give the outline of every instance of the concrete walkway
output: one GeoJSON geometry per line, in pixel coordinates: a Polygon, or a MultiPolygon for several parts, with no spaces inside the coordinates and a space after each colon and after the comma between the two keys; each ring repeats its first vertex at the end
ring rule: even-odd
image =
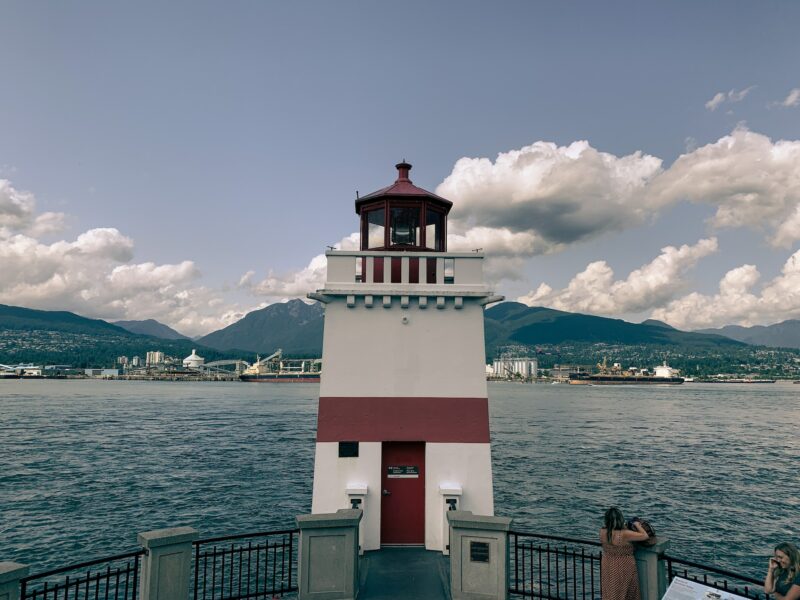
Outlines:
{"type": "Polygon", "coordinates": [[[410,599],[423,600],[450,600],[449,571],[449,557],[443,556],[440,552],[428,551],[423,548],[384,548],[379,551],[368,552],[361,558],[360,573],[360,588],[359,599],[370,600],[410,599]]]}

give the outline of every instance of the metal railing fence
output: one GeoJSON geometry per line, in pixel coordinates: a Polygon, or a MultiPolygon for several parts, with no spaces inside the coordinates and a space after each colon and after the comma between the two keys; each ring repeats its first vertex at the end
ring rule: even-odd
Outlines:
{"type": "Polygon", "coordinates": [[[602,545],[598,542],[561,537],[509,531],[509,593],[527,597],[542,598],[550,600],[588,600],[599,599],[601,595],[600,566],[602,553],[598,548],[602,545]]]}
{"type": "Polygon", "coordinates": [[[141,549],[135,551],[76,564],[30,575],[20,579],[20,600],[137,600],[141,559],[147,550],[141,549]]]}
{"type": "Polygon", "coordinates": [[[763,581],[706,565],[665,555],[661,558],[666,562],[667,583],[669,584],[676,576],[721,590],[756,600],[769,600],[773,597],[763,591],[763,581]]]}
{"type": "Polygon", "coordinates": [[[205,539],[193,542],[194,555],[192,580],[193,584],[193,600],[233,600],[280,597],[298,591],[297,578],[299,529],[244,534],[205,539]]]}

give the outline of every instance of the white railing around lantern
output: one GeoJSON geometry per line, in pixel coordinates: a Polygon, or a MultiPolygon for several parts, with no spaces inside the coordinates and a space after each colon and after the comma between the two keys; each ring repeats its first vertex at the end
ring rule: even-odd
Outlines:
{"type": "Polygon", "coordinates": [[[380,283],[436,285],[483,286],[483,254],[472,252],[467,253],[415,252],[355,251],[327,251],[327,285],[375,284],[380,283]]]}

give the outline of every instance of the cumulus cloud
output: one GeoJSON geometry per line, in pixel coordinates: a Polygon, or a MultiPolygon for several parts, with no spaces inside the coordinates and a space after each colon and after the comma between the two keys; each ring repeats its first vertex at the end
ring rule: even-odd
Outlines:
{"type": "MultiPolygon", "coordinates": [[[[717,209],[710,223],[714,227],[749,227],[762,230],[774,245],[786,246],[800,239],[800,141],[782,140],[776,142],[741,125],[718,141],[697,147],[694,139],[675,163],[664,169],[660,158],[638,152],[623,157],[601,152],[583,141],[564,146],[542,141],[497,155],[494,161],[487,158],[461,158],[437,189],[437,193],[455,202],[450,218],[450,246],[454,249],[485,248],[488,253],[525,257],[559,251],[570,244],[641,224],[657,215],[659,211],[683,201],[708,204],[717,209]]],[[[751,88],[731,94],[731,99],[743,97],[751,88]]]]}
{"type": "MultiPolygon", "coordinates": [[[[584,140],[561,146],[544,140],[488,158],[461,158],[435,191],[454,202],[448,228],[450,249],[468,251],[481,247],[488,257],[486,264],[487,279],[495,285],[505,279],[518,279],[528,257],[561,251],[569,245],[648,222],[670,206],[687,201],[713,206],[712,227],[750,227],[761,231],[775,246],[788,246],[800,239],[800,141],[775,141],[741,126],[715,142],[700,146],[687,139],[687,150],[667,169],[660,158],[639,151],[620,156],[597,150],[584,140]]],[[[0,301],[44,308],[69,308],[91,317],[114,318],[156,318],[190,333],[223,325],[243,311],[239,305],[224,302],[219,292],[200,287],[198,270],[190,260],[176,265],[134,264],[134,242],[114,228],[92,229],[72,239],[45,244],[40,237],[60,230],[64,221],[63,213],[37,213],[34,195],[14,188],[8,180],[0,179],[0,257],[3,261],[3,280],[0,284],[0,301]],[[126,294],[126,301],[113,301],[114,290],[126,294]]],[[[637,289],[632,283],[616,282],[607,263],[592,263],[571,288],[555,291],[544,285],[527,297],[609,314],[608,299],[623,302],[629,312],[672,297],[665,286],[637,289]],[[580,290],[590,284],[601,286],[607,298],[580,298],[580,290]]],[[[326,259],[321,253],[295,272],[278,273],[271,271],[262,277],[251,271],[242,274],[237,289],[251,293],[261,303],[302,296],[325,285],[326,259]]],[[[336,247],[355,250],[359,236],[356,232],[342,239],[336,247]]],[[[725,94],[726,101],[744,97],[749,89],[725,94]]]]}
{"type": "Polygon", "coordinates": [[[190,259],[177,264],[133,263],[135,242],[115,228],[96,228],[81,233],[73,240],[63,240],[47,243],[38,238],[59,231],[65,221],[62,213],[36,213],[35,199],[32,194],[15,189],[8,180],[0,180],[0,303],[50,310],[68,310],[86,316],[111,320],[154,318],[190,335],[204,333],[231,323],[241,317],[245,311],[236,304],[226,303],[217,291],[198,285],[199,271],[190,259]]]}
{"type": "Polygon", "coordinates": [[[591,262],[585,270],[575,276],[564,289],[556,290],[543,282],[537,289],[517,300],[531,306],[546,306],[560,310],[612,316],[640,312],[661,306],[684,290],[685,282],[684,275],[704,257],[718,250],[716,237],[699,240],[695,245],[684,245],[678,248],[671,246],[665,247],[655,259],[630,273],[625,280],[615,280],[612,268],[604,261],[591,262]]]}
{"type": "Polygon", "coordinates": [[[38,215],[36,213],[36,200],[32,193],[16,189],[8,179],[0,179],[0,240],[16,233],[29,233],[34,236],[38,236],[63,230],[64,220],[63,213],[48,212],[38,215]]]}
{"type": "Polygon", "coordinates": [[[453,251],[470,251],[480,249],[484,254],[504,257],[523,256],[531,256],[561,249],[562,245],[549,243],[532,231],[513,232],[508,227],[493,228],[477,226],[468,229],[462,233],[449,233],[448,238],[448,250],[453,251]]]}
{"type": "MultiPolygon", "coordinates": [[[[252,294],[273,301],[290,298],[304,298],[308,293],[324,287],[327,269],[327,259],[324,253],[313,257],[307,266],[301,269],[281,274],[269,271],[266,277],[259,281],[254,281],[255,271],[248,271],[240,278],[239,287],[246,290],[252,294]]],[[[336,250],[359,250],[360,233],[354,232],[345,237],[333,246],[336,250]]]]}
{"type": "Polygon", "coordinates": [[[692,293],[672,301],[665,306],[654,311],[652,316],[683,329],[693,329],[717,327],[732,324],[747,326],[770,323],[800,317],[800,251],[796,251],[784,264],[781,274],[763,286],[760,292],[754,289],[760,278],[760,273],[754,265],[746,264],[731,270],[720,281],[718,293],[711,295],[692,293]]]}
{"type": "MultiPolygon", "coordinates": [[[[775,246],[786,246],[800,239],[800,141],[774,141],[741,125],[715,142],[699,146],[695,139],[687,139],[687,151],[666,169],[661,159],[641,152],[618,156],[597,150],[584,140],[564,146],[542,141],[497,155],[497,159],[463,157],[435,191],[455,203],[449,219],[448,248],[467,252],[481,247],[489,258],[486,263],[487,279],[494,284],[504,279],[517,279],[525,260],[533,256],[557,252],[574,243],[638,225],[656,217],[659,212],[684,201],[706,204],[716,209],[709,223],[713,227],[749,227],[762,231],[775,246]]],[[[323,284],[325,258],[319,255],[297,273],[271,274],[256,284],[254,274],[246,275],[242,285],[263,297],[278,297],[282,294],[300,295],[323,284]]],[[[730,94],[732,100],[743,97],[751,88],[730,94]]],[[[353,234],[350,241],[355,248],[358,236],[353,234]]]]}
{"type": "Polygon", "coordinates": [[[745,98],[751,90],[755,88],[755,86],[750,86],[739,91],[732,89],[727,92],[717,92],[709,101],[705,103],[705,107],[710,111],[714,111],[721,105],[726,102],[731,103],[739,102],[745,98]]]}
{"type": "Polygon", "coordinates": [[[486,158],[463,158],[457,161],[450,175],[438,186],[436,193],[452,200],[455,205],[450,219],[456,231],[467,238],[471,229],[480,226],[483,238],[493,232],[500,245],[513,234],[527,234],[517,239],[524,240],[528,254],[539,254],[610,231],[619,230],[642,222],[658,207],[645,204],[643,193],[647,184],[661,169],[661,159],[639,152],[620,157],[596,150],[585,141],[578,141],[566,146],[541,141],[519,149],[499,154],[494,162],[486,158]]]}
{"type": "Polygon", "coordinates": [[[711,223],[717,227],[751,227],[766,230],[773,244],[785,247],[800,238],[800,216],[797,211],[800,204],[800,141],[772,141],[766,136],[739,127],[729,135],[681,156],[666,170],[653,179],[648,188],[649,203],[656,205],[672,204],[684,200],[709,204],[717,208],[711,223]]]}

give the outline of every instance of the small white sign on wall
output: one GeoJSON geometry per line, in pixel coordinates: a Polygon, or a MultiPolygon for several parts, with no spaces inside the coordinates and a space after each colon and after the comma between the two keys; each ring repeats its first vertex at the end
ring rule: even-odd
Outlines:
{"type": "Polygon", "coordinates": [[[706,585],[679,577],[675,577],[664,595],[662,600],[747,600],[746,597],[735,594],[706,585]]]}

